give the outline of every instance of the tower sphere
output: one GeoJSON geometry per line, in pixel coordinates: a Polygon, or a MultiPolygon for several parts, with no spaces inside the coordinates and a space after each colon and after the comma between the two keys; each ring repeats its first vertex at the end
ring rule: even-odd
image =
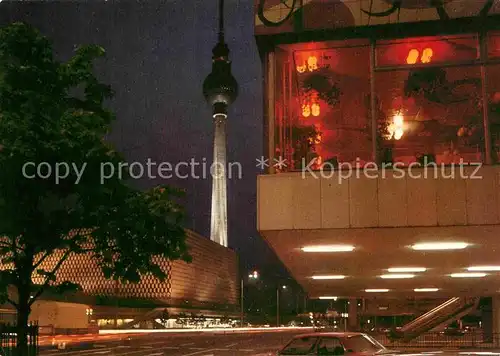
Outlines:
{"type": "Polygon", "coordinates": [[[229,51],[225,43],[218,43],[213,51],[213,55],[212,71],[206,78],[203,84],[203,93],[205,98],[209,105],[213,106],[217,104],[221,104],[228,106],[235,101],[238,95],[238,84],[231,72],[231,64],[228,59],[229,51]]]}

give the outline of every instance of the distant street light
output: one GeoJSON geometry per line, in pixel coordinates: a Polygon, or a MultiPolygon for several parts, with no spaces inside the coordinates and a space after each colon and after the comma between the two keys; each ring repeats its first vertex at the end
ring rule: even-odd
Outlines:
{"type": "MultiPolygon", "coordinates": [[[[278,328],[280,324],[280,290],[279,286],[276,290],[277,306],[277,313],[276,317],[277,319],[276,323],[278,328]]],[[[286,285],[282,285],[282,289],[285,290],[287,289],[287,287],[286,285]]]]}
{"type": "MultiPolygon", "coordinates": [[[[242,277],[241,281],[241,285],[240,287],[241,293],[240,291],[241,297],[241,302],[240,300],[241,308],[241,316],[240,314],[241,322],[241,327],[244,327],[244,281],[242,277]]],[[[248,278],[251,279],[257,280],[259,277],[259,275],[257,271],[254,271],[248,275],[248,278]]]]}
{"type": "Polygon", "coordinates": [[[93,314],[93,309],[89,308],[86,309],[87,321],[89,325],[91,323],[91,319],[93,314]]]}

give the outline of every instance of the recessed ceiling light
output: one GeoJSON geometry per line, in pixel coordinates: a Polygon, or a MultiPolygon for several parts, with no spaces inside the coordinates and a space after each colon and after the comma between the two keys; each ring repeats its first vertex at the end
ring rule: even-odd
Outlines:
{"type": "Polygon", "coordinates": [[[385,275],[381,275],[380,278],[385,279],[408,279],[413,278],[416,276],[413,274],[383,274],[385,275]]]}
{"type": "Polygon", "coordinates": [[[394,267],[388,269],[388,272],[393,273],[408,273],[421,272],[425,272],[427,269],[424,267],[394,267]]]}
{"type": "Polygon", "coordinates": [[[414,292],[435,292],[439,290],[438,288],[418,288],[414,289],[414,292]]]}
{"type": "Polygon", "coordinates": [[[370,293],[380,293],[389,292],[389,289],[365,289],[365,292],[370,293]]]}
{"type": "Polygon", "coordinates": [[[478,278],[485,277],[486,275],[486,273],[456,273],[449,275],[453,278],[478,278]]]}
{"type": "Polygon", "coordinates": [[[464,249],[469,246],[469,244],[464,242],[430,242],[426,243],[421,243],[415,244],[411,247],[415,250],[451,250],[464,249]]]}
{"type": "Polygon", "coordinates": [[[321,300],[333,300],[335,301],[339,298],[335,296],[323,296],[318,298],[321,300]]]}
{"type": "Polygon", "coordinates": [[[468,271],[489,272],[487,271],[500,271],[500,266],[472,266],[467,268],[468,271]]]}
{"type": "Polygon", "coordinates": [[[336,280],[345,279],[346,276],[342,275],[319,275],[315,276],[312,276],[312,279],[317,280],[336,280]]]}
{"type": "Polygon", "coordinates": [[[303,253],[304,252],[350,252],[354,250],[354,246],[350,245],[319,245],[315,246],[307,246],[302,248],[303,253]]]}

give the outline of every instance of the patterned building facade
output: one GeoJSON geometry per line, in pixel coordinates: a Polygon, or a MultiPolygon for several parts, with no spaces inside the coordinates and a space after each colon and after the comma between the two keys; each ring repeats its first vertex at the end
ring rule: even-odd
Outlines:
{"type": "MultiPolygon", "coordinates": [[[[84,294],[91,296],[97,296],[145,299],[167,304],[175,304],[179,301],[195,304],[213,304],[234,306],[238,304],[239,289],[238,276],[238,260],[235,252],[212,241],[190,230],[186,230],[189,251],[193,259],[191,263],[163,260],[159,265],[166,271],[170,270],[170,277],[163,282],[150,275],[144,275],[139,283],[122,284],[105,278],[101,270],[89,255],[73,255],[62,266],[57,275],[58,282],[69,281],[79,284],[82,288],[84,294]]],[[[50,265],[55,265],[61,256],[56,255],[46,261],[45,268],[50,269],[50,265]]],[[[39,282],[35,277],[35,283],[39,282]]]]}

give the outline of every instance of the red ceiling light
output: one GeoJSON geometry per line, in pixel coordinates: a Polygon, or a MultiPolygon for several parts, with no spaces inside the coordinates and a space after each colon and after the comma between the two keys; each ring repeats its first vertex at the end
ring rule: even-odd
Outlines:
{"type": "Polygon", "coordinates": [[[315,56],[309,56],[303,63],[302,65],[298,65],[297,64],[296,69],[299,74],[305,73],[307,71],[312,72],[318,70],[318,58],[315,56]]]}
{"type": "Polygon", "coordinates": [[[304,102],[302,105],[302,116],[305,118],[309,117],[311,114],[311,107],[308,103],[304,102]]]}
{"type": "Polygon", "coordinates": [[[316,117],[320,115],[320,107],[319,103],[316,102],[311,105],[311,111],[312,115],[316,117]]]}
{"type": "Polygon", "coordinates": [[[311,100],[311,114],[316,117],[320,115],[320,110],[321,112],[320,105],[318,99],[318,95],[315,91],[312,95],[311,100]]]}
{"type": "Polygon", "coordinates": [[[307,61],[308,70],[311,72],[312,72],[318,69],[318,61],[317,57],[313,56],[310,56],[307,61]]]}
{"type": "Polygon", "coordinates": [[[296,68],[297,72],[300,73],[304,73],[307,69],[307,65],[305,64],[301,65],[297,65],[296,68]]]}

